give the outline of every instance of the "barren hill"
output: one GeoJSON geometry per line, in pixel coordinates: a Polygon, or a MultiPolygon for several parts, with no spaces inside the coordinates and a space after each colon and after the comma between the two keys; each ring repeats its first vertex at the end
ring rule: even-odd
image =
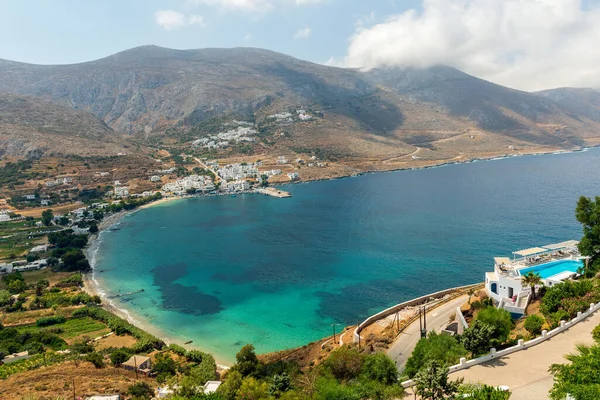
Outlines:
{"type": "Polygon", "coordinates": [[[0,155],[35,158],[43,155],[56,154],[100,155],[114,154],[126,151],[122,140],[101,120],[91,113],[77,110],[54,103],[49,100],[28,96],[0,93],[0,155]]]}

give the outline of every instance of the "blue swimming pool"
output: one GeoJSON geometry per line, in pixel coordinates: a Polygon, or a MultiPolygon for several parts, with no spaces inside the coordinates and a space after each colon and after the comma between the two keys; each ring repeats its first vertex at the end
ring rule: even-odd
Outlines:
{"type": "Polygon", "coordinates": [[[576,273],[579,268],[583,266],[583,262],[580,260],[558,260],[543,264],[542,264],[527,268],[521,269],[519,271],[520,275],[522,276],[529,272],[539,273],[542,279],[545,279],[560,273],[567,271],[571,272],[576,273]]]}

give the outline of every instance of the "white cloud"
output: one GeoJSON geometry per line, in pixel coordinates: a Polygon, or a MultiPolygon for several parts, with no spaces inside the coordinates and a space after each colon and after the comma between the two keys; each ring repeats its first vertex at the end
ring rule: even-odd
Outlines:
{"type": "Polygon", "coordinates": [[[262,13],[270,11],[279,5],[291,4],[300,5],[298,6],[316,4],[324,2],[329,0],[189,0],[187,1],[193,4],[202,4],[212,6],[218,6],[226,9],[233,10],[262,13]]]}
{"type": "Polygon", "coordinates": [[[583,10],[581,0],[423,0],[423,11],[410,10],[390,17],[384,22],[368,28],[358,24],[356,33],[351,37],[344,64],[350,67],[410,66],[425,67],[437,64],[451,65],[472,74],[507,86],[530,90],[564,86],[585,86],[600,87],[600,44],[600,4],[589,5],[583,10]]]}
{"type": "Polygon", "coordinates": [[[308,38],[311,34],[311,28],[307,26],[307,27],[300,29],[294,34],[294,39],[304,39],[308,38]]]}
{"type": "Polygon", "coordinates": [[[188,15],[172,10],[158,10],[154,15],[156,23],[167,31],[183,27],[189,25],[204,25],[204,20],[202,16],[197,14],[188,15]]]}
{"type": "Polygon", "coordinates": [[[219,6],[227,9],[247,11],[256,12],[266,12],[271,10],[274,4],[273,0],[191,0],[189,1],[195,4],[203,4],[211,6],[219,6]]]}

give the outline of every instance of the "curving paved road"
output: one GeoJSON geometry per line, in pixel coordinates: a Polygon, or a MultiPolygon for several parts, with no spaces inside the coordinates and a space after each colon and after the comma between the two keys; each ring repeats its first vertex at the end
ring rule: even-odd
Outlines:
{"type": "Polygon", "coordinates": [[[553,363],[566,363],[564,356],[575,351],[575,346],[580,343],[593,344],[592,331],[600,322],[600,311],[569,329],[538,345],[462,371],[458,371],[450,375],[451,378],[465,377],[465,382],[481,382],[493,386],[506,385],[510,387],[512,394],[510,400],[547,400],[549,391],[553,384],[553,379],[548,370],[553,363]]]}
{"type": "MultiPolygon", "coordinates": [[[[408,359],[420,338],[419,321],[417,320],[407,327],[396,339],[388,350],[387,355],[391,357],[396,363],[399,372],[402,372],[408,359]]],[[[430,331],[434,330],[439,332],[448,325],[450,316],[455,316],[456,308],[468,301],[469,295],[464,295],[438,307],[427,313],[427,330],[430,331]]]]}

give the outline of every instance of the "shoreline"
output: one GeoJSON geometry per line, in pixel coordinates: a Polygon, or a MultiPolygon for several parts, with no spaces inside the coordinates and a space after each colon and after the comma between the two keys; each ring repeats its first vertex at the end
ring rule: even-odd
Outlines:
{"type": "MultiPolygon", "coordinates": [[[[129,310],[117,307],[111,300],[106,297],[106,293],[102,290],[102,286],[96,279],[96,256],[100,246],[103,233],[109,230],[120,222],[126,216],[139,210],[144,209],[179,200],[198,197],[213,197],[211,196],[191,196],[178,196],[166,197],[143,205],[132,210],[118,212],[107,217],[98,224],[99,232],[91,235],[88,245],[84,248],[84,252],[90,263],[92,270],[83,275],[84,283],[84,290],[91,295],[99,295],[103,301],[103,305],[108,311],[163,340],[167,344],[180,342],[151,323],[142,321],[134,317],[129,310]]],[[[557,155],[581,152],[600,147],[594,146],[568,151],[560,151],[516,154],[503,156],[442,163],[433,165],[414,168],[406,168],[387,170],[366,171],[356,174],[345,176],[305,181],[273,184],[277,186],[342,179],[381,172],[390,172],[436,168],[460,164],[466,164],[481,161],[490,161],[507,159],[515,157],[546,155],[557,155]]],[[[221,363],[223,359],[209,349],[205,349],[193,344],[185,347],[195,348],[212,354],[220,367],[226,367],[221,363]]],[[[252,191],[244,194],[254,194],[252,191]]]]}

